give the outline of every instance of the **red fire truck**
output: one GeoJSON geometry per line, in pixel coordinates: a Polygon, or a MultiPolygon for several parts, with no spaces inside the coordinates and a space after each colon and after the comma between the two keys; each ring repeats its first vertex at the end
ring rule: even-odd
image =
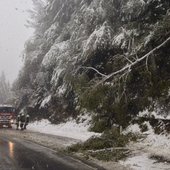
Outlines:
{"type": "Polygon", "coordinates": [[[16,119],[16,109],[13,107],[9,105],[0,105],[0,128],[6,127],[11,128],[12,128],[12,124],[14,124],[16,119]]]}

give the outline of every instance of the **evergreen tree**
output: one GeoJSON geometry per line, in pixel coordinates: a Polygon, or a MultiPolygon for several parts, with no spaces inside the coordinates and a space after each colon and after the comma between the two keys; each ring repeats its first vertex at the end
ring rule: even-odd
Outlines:
{"type": "Polygon", "coordinates": [[[0,104],[2,104],[6,103],[8,99],[9,99],[11,95],[10,86],[9,82],[7,82],[5,75],[4,71],[3,73],[2,71],[0,78],[0,104]]]}

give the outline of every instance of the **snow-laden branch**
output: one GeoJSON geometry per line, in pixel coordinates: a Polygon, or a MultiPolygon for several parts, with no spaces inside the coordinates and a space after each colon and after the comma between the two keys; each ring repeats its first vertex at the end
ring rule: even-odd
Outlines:
{"type": "Polygon", "coordinates": [[[148,63],[148,59],[150,55],[154,53],[165,45],[169,42],[170,42],[170,37],[168,37],[165,41],[158,46],[153,49],[143,56],[139,58],[136,54],[136,56],[137,56],[135,61],[133,61],[129,59],[125,56],[124,56],[129,62],[129,63],[119,70],[108,75],[102,73],[97,70],[96,68],[92,67],[81,66],[80,68],[93,70],[94,71],[103,77],[103,79],[99,82],[97,83],[95,87],[103,83],[107,80],[117,75],[122,74],[120,77],[121,78],[130,73],[132,67],[143,60],[146,59],[146,66],[148,63]]]}
{"type": "Polygon", "coordinates": [[[169,42],[170,42],[170,37],[166,39],[163,43],[156,47],[152,50],[140,58],[137,58],[134,62],[130,62],[132,63],[126,65],[126,66],[121,69],[106,76],[105,74],[105,78],[102,79],[97,85],[98,85],[113,77],[114,76],[118,75],[119,74],[123,73],[123,72],[128,70],[132,68],[131,67],[135,65],[143,60],[148,58],[150,55],[154,53],[165,45],[169,42]]]}

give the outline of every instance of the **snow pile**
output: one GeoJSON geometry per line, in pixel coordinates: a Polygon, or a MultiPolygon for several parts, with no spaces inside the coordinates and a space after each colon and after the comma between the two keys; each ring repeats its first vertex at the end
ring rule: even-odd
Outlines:
{"type": "Polygon", "coordinates": [[[170,154],[169,156],[170,150],[170,135],[163,135],[149,134],[145,140],[144,143],[147,146],[146,149],[151,155],[154,155],[162,157],[166,159],[166,160],[170,160],[170,154]]]}
{"type": "Polygon", "coordinates": [[[93,132],[89,132],[88,129],[90,125],[88,124],[89,120],[89,118],[85,117],[82,118],[82,123],[78,123],[74,120],[70,120],[65,123],[58,124],[58,125],[51,124],[48,120],[44,119],[40,121],[36,121],[30,124],[28,128],[29,129],[33,131],[37,131],[41,133],[49,134],[54,135],[66,137],[77,139],[83,141],[87,140],[89,138],[94,135],[100,135],[98,134],[93,132]],[[83,120],[84,118],[84,122],[83,120]]]}
{"type": "Polygon", "coordinates": [[[141,132],[141,131],[138,124],[134,124],[127,127],[127,129],[122,133],[126,134],[131,133],[129,132],[136,134],[140,134],[141,132]]]}
{"type": "MultiPolygon", "coordinates": [[[[162,152],[169,154],[170,150],[170,135],[166,134],[162,134],[158,135],[154,133],[154,129],[152,127],[149,122],[145,121],[143,124],[147,125],[147,129],[148,129],[147,131],[142,133],[140,130],[139,125],[137,124],[131,125],[122,133],[129,133],[127,132],[137,133],[143,135],[147,135],[145,139],[144,140],[143,139],[141,143],[139,142],[140,145],[144,145],[147,150],[151,150],[154,151],[154,149],[156,154],[157,151],[161,151],[160,153],[162,152]],[[161,150],[160,149],[161,147],[161,150]],[[168,153],[167,152],[168,150],[168,153]]],[[[169,157],[170,159],[170,156],[169,157]]]]}

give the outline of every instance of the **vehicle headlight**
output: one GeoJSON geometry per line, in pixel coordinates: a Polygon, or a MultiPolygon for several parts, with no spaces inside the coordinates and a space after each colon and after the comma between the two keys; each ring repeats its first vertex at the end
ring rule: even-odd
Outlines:
{"type": "Polygon", "coordinates": [[[12,119],[11,118],[10,123],[14,123],[14,120],[12,119]]]}

